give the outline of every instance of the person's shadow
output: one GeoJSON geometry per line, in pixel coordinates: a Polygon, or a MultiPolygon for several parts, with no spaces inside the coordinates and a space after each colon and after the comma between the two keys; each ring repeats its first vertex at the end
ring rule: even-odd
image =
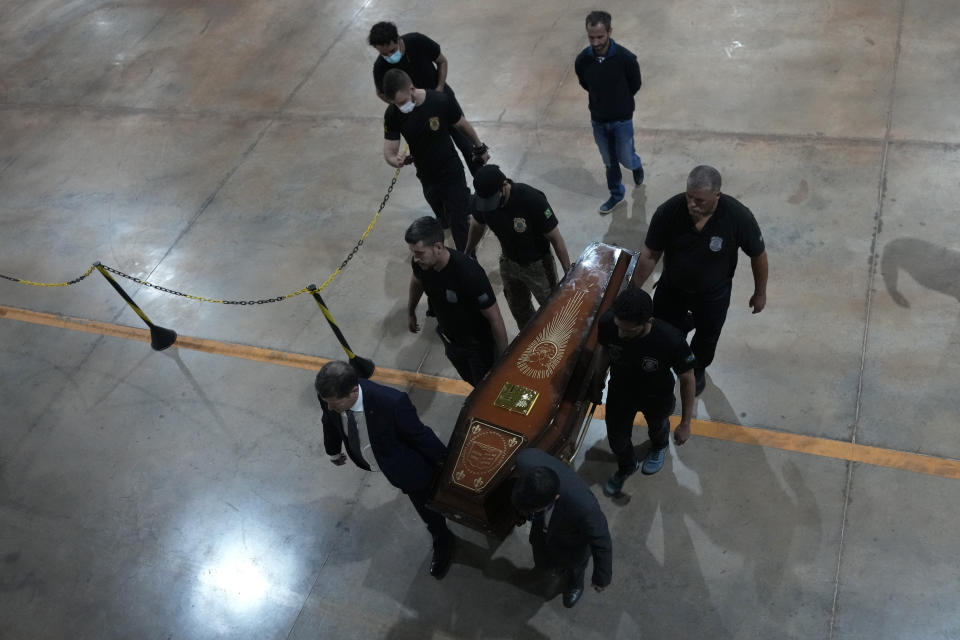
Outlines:
{"type": "MultiPolygon", "coordinates": [[[[953,396],[960,353],[960,315],[957,316],[949,336],[943,335],[931,325],[931,330],[925,333],[922,341],[930,351],[923,367],[928,375],[925,383],[918,389],[890,390],[888,400],[911,417],[909,422],[922,432],[915,433],[908,446],[916,450],[936,455],[954,455],[950,443],[954,442],[955,425],[955,412],[941,399],[953,396]]],[[[911,302],[900,290],[900,271],[905,272],[919,285],[960,302],[960,251],[916,238],[905,237],[893,239],[885,245],[880,262],[880,271],[888,293],[896,304],[905,309],[912,309],[911,302]]],[[[929,314],[932,305],[942,309],[943,301],[926,295],[910,313],[926,313],[928,318],[938,316],[929,314]]],[[[877,346],[880,351],[887,347],[877,346]]],[[[939,311],[940,318],[945,314],[939,311]]]]}
{"type": "Polygon", "coordinates": [[[537,184],[542,183],[548,184],[568,192],[587,196],[600,195],[606,192],[607,187],[603,182],[599,181],[595,175],[583,167],[577,167],[573,161],[562,167],[550,170],[541,174],[537,179],[537,184]]]}
{"type": "Polygon", "coordinates": [[[628,213],[626,209],[621,208],[606,216],[609,221],[609,225],[602,241],[607,244],[623,247],[631,251],[638,252],[643,248],[648,225],[646,214],[646,188],[644,184],[633,189],[632,204],[628,213]]]}
{"type": "Polygon", "coordinates": [[[550,636],[534,628],[530,623],[548,599],[559,593],[558,583],[537,570],[517,567],[507,558],[491,558],[496,549],[472,542],[459,530],[453,567],[441,584],[423,573],[411,582],[400,602],[416,614],[412,617],[401,617],[390,629],[384,637],[399,640],[429,638],[439,635],[444,637],[515,638],[534,640],[548,640],[550,636]],[[437,590],[443,593],[438,599],[437,590]]]}
{"type": "MultiPolygon", "coordinates": [[[[793,602],[803,593],[804,559],[816,557],[821,537],[820,515],[815,497],[794,462],[785,463],[780,474],[772,470],[762,447],[719,442],[695,435],[681,449],[672,444],[663,470],[648,478],[638,473],[628,479],[621,496],[601,499],[626,512],[610,518],[610,509],[605,505],[609,521],[619,526],[614,535],[615,575],[625,559],[639,568],[634,578],[643,597],[624,604],[626,611],[642,620],[651,637],[700,637],[704,629],[711,629],[711,638],[770,637],[780,625],[788,626],[793,602]],[[778,603],[757,614],[765,628],[751,634],[732,626],[727,609],[739,611],[745,596],[759,603],[778,603]],[[673,610],[679,602],[699,604],[684,610],[684,616],[661,616],[657,612],[673,610]],[[690,462],[696,458],[702,460],[716,458],[717,464],[690,462]]],[[[599,490],[615,468],[615,460],[603,439],[587,452],[578,474],[599,490]]],[[[714,385],[710,391],[711,416],[729,418],[737,416],[723,392],[714,385]]],[[[637,458],[642,459],[649,449],[645,427],[634,428],[637,458]]]]}
{"type": "MultiPolygon", "coordinates": [[[[324,566],[326,577],[312,596],[323,600],[327,606],[336,606],[342,598],[344,607],[379,609],[378,604],[396,603],[405,613],[395,617],[383,637],[397,639],[429,638],[438,635],[446,637],[504,637],[546,640],[550,637],[523,622],[533,618],[545,602],[542,576],[533,570],[518,568],[505,558],[491,559],[502,543],[448,521],[452,531],[457,537],[452,566],[441,582],[429,575],[430,552],[428,534],[405,496],[397,492],[396,497],[372,508],[360,506],[371,500],[359,496],[351,501],[352,508],[342,520],[336,523],[336,535],[328,542],[329,554],[324,566]],[[348,577],[359,565],[365,566],[362,584],[343,591],[343,585],[352,583],[348,577]],[[362,606],[353,600],[359,593],[369,593],[369,600],[362,606]]],[[[392,488],[379,485],[366,490],[386,494],[392,488]]],[[[371,624],[386,621],[390,616],[372,615],[371,624]]],[[[382,478],[368,478],[364,482],[387,482],[382,478]]],[[[515,546],[517,541],[507,538],[506,543],[515,546]]]]}
{"type": "Polygon", "coordinates": [[[909,309],[910,303],[898,289],[899,271],[904,270],[921,286],[950,296],[960,301],[960,252],[920,239],[906,237],[892,240],[884,247],[880,267],[882,276],[888,292],[896,304],[909,309]]]}

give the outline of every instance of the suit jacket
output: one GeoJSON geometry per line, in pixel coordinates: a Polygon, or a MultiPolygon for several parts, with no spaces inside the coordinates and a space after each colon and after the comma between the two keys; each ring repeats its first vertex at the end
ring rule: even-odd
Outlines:
{"type": "MultiPolygon", "coordinates": [[[[406,393],[361,378],[359,385],[362,391],[363,410],[371,446],[376,462],[390,483],[405,492],[424,490],[429,487],[446,456],[446,448],[433,431],[422,423],[406,393]]],[[[344,438],[340,415],[328,409],[321,399],[324,446],[328,455],[338,455],[342,450],[344,438]]],[[[347,448],[347,453],[356,464],[354,453],[347,448]]]]}
{"type": "Polygon", "coordinates": [[[539,545],[556,566],[573,568],[585,565],[589,553],[593,556],[593,583],[604,588],[612,581],[612,543],[606,519],[597,500],[585,482],[569,467],[558,459],[539,449],[527,448],[517,454],[516,463],[518,471],[534,467],[548,467],[558,474],[560,482],[558,493],[559,497],[555,503],[548,527],[545,532],[533,524],[530,538],[536,552],[539,545]]]}

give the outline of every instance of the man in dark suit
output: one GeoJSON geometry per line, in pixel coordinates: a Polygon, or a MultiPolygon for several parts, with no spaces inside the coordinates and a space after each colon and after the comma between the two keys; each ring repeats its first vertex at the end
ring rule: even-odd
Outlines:
{"type": "Polygon", "coordinates": [[[563,594],[563,605],[568,608],[574,607],[584,591],[584,574],[591,552],[593,557],[592,585],[598,593],[611,583],[612,575],[612,544],[606,519],[597,500],[584,482],[572,469],[556,458],[539,449],[527,447],[516,456],[517,479],[511,496],[514,507],[531,522],[530,540],[536,566],[567,572],[567,582],[563,594]]]}
{"type": "Polygon", "coordinates": [[[426,507],[432,483],[446,456],[446,448],[433,431],[422,423],[407,394],[367,380],[359,379],[352,367],[345,362],[331,361],[317,373],[315,387],[323,410],[322,423],[325,450],[334,464],[344,465],[348,456],[355,465],[367,471],[380,470],[392,484],[407,495],[433,537],[433,552],[429,574],[438,579],[443,578],[451,564],[454,538],[442,515],[426,507]]]}

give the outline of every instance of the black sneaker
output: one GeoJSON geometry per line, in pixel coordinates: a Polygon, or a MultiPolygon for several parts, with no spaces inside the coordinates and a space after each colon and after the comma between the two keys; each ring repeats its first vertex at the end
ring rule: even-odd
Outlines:
{"type": "Polygon", "coordinates": [[[642,166],[632,171],[634,180],[635,186],[639,186],[643,184],[644,180],[644,170],[642,166]]]}
{"type": "Polygon", "coordinates": [[[620,494],[624,483],[627,478],[638,470],[640,466],[640,462],[635,460],[632,469],[626,472],[619,469],[608,479],[604,485],[603,490],[604,495],[611,497],[616,496],[620,494]]]}

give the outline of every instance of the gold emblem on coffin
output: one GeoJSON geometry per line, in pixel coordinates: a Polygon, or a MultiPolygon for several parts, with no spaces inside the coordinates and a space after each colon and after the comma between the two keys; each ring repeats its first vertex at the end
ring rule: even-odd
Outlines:
{"type": "Polygon", "coordinates": [[[529,415],[539,395],[537,391],[518,385],[507,382],[505,382],[494,402],[495,406],[506,409],[513,412],[525,415],[529,415]]]}
{"type": "Polygon", "coordinates": [[[551,376],[563,358],[570,340],[576,327],[578,313],[586,292],[581,289],[574,293],[557,315],[550,319],[524,351],[517,362],[517,368],[523,373],[535,379],[543,379],[551,376]]]}
{"type": "Polygon", "coordinates": [[[453,483],[478,493],[483,491],[513,453],[519,449],[526,438],[473,418],[462,446],[451,476],[453,483]]]}

